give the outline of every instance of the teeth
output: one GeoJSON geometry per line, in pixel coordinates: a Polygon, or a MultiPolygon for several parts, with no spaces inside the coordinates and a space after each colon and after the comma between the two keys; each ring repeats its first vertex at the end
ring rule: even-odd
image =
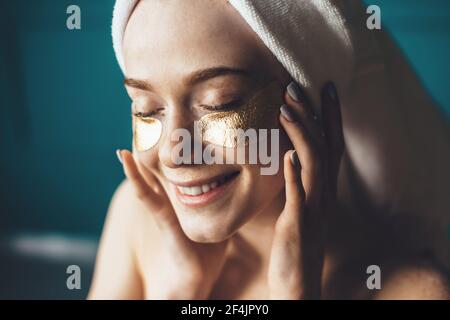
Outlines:
{"type": "Polygon", "coordinates": [[[205,184],[201,186],[202,192],[204,193],[208,193],[206,192],[210,191],[211,188],[210,187],[208,184],[205,184]]]}
{"type": "Polygon", "coordinates": [[[196,187],[191,187],[189,188],[191,192],[190,195],[195,196],[202,194],[202,188],[199,186],[194,186],[196,187]]]}
{"type": "Polygon", "coordinates": [[[218,186],[218,182],[216,181],[212,182],[210,185],[211,189],[213,189],[217,187],[218,186]]]}
{"type": "Polygon", "coordinates": [[[186,187],[177,187],[178,189],[181,193],[186,195],[197,196],[201,194],[206,193],[213,189],[217,188],[220,184],[218,180],[208,184],[204,184],[200,186],[186,187]]]}
{"type": "Polygon", "coordinates": [[[182,194],[188,194],[189,191],[188,188],[184,187],[177,187],[182,194]]]}

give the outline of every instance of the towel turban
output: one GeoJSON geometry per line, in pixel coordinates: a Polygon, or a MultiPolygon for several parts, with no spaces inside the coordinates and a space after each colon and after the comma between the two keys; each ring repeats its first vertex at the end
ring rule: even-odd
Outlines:
{"type": "MultiPolygon", "coordinates": [[[[229,0],[230,4],[238,11],[294,79],[306,90],[318,105],[318,89],[326,80],[333,80],[340,91],[346,90],[355,72],[363,72],[360,67],[369,68],[374,66],[375,60],[370,64],[366,63],[369,57],[365,56],[358,57],[366,62],[358,66],[355,57],[354,53],[359,51],[355,47],[364,47],[364,53],[375,57],[378,51],[374,47],[373,37],[360,35],[360,28],[350,28],[348,23],[356,25],[365,24],[365,20],[355,19],[356,15],[352,6],[346,4],[347,14],[351,11],[351,23],[349,18],[343,16],[341,10],[329,0],[296,1],[236,0],[229,0]],[[324,52],[331,52],[334,54],[320,55],[324,52]]],[[[125,73],[125,67],[122,44],[125,28],[131,14],[139,0],[118,0],[114,9],[112,29],[114,50],[121,69],[125,73]]]]}

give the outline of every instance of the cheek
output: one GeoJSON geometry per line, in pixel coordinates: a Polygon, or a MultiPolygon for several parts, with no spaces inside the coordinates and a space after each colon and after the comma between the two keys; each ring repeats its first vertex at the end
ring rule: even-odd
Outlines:
{"type": "Polygon", "coordinates": [[[281,162],[279,171],[274,175],[259,175],[257,182],[257,188],[254,193],[255,197],[256,197],[256,201],[263,203],[271,202],[280,192],[284,186],[284,178],[282,164],[281,162]]]}
{"type": "Polygon", "coordinates": [[[281,161],[279,169],[275,175],[261,175],[260,170],[260,166],[257,165],[253,166],[247,166],[247,174],[248,178],[243,183],[244,187],[240,189],[245,192],[240,193],[240,197],[242,197],[242,202],[237,201],[237,203],[242,203],[245,208],[240,214],[245,214],[252,211],[251,215],[253,216],[269,206],[275,201],[277,200],[284,187],[284,178],[282,162],[281,161]]]}
{"type": "Polygon", "coordinates": [[[157,148],[152,148],[151,150],[143,152],[138,151],[134,146],[133,149],[133,154],[135,158],[139,163],[139,164],[144,170],[143,174],[148,175],[152,174],[157,176],[158,178],[159,164],[158,166],[159,160],[158,152],[157,148]]]}

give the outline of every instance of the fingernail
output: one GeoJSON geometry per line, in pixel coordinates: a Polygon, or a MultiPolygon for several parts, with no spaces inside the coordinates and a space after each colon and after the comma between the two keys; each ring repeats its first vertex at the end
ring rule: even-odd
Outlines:
{"type": "Polygon", "coordinates": [[[121,164],[123,163],[121,153],[120,151],[122,150],[118,149],[117,148],[116,153],[117,157],[119,161],[121,164]]]}
{"type": "Polygon", "coordinates": [[[326,90],[330,98],[334,101],[338,101],[338,96],[337,91],[335,86],[332,82],[328,82],[326,85],[326,90]]]}
{"type": "Polygon", "coordinates": [[[291,122],[294,122],[294,118],[291,112],[286,104],[284,104],[280,107],[280,111],[284,118],[291,122]]]}
{"type": "Polygon", "coordinates": [[[287,87],[287,91],[289,95],[294,101],[299,102],[303,102],[304,100],[303,95],[299,87],[295,82],[291,82],[287,87]]]}
{"type": "Polygon", "coordinates": [[[294,167],[297,167],[298,163],[298,157],[296,152],[295,150],[291,153],[290,158],[291,162],[294,167]]]}

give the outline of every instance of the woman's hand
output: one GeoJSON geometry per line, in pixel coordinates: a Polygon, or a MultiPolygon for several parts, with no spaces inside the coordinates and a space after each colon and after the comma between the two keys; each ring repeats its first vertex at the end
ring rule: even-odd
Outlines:
{"type": "Polygon", "coordinates": [[[286,94],[287,105],[282,106],[280,120],[293,145],[295,150],[286,152],[284,159],[284,167],[286,198],[285,206],[276,223],[271,253],[268,278],[271,299],[320,299],[321,293],[321,283],[324,254],[324,239],[326,215],[332,214],[336,207],[336,190],[338,170],[344,147],[340,107],[336,89],[332,83],[326,84],[322,91],[322,122],[315,116],[311,107],[299,88],[295,83],[291,83],[286,94]]]}
{"type": "Polygon", "coordinates": [[[136,196],[153,217],[161,233],[161,240],[166,250],[156,257],[158,266],[158,274],[153,278],[147,291],[149,299],[206,299],[210,292],[223,266],[227,241],[215,244],[205,244],[192,242],[184,233],[174,212],[171,204],[164,190],[156,178],[143,168],[134,159],[132,153],[126,150],[117,151],[126,176],[133,186],[136,196]]]}

